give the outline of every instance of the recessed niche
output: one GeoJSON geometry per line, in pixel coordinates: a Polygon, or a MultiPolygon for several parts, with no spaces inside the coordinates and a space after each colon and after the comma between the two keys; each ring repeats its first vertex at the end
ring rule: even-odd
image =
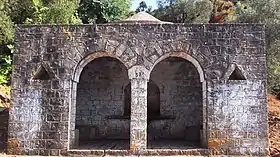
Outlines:
{"type": "Polygon", "coordinates": [[[45,67],[41,65],[38,69],[33,78],[35,80],[50,80],[50,78],[51,78],[49,74],[45,68],[45,67]]]}
{"type": "Polygon", "coordinates": [[[246,80],[246,79],[241,70],[236,66],[234,71],[233,71],[229,77],[228,81],[229,80],[246,80]]]}

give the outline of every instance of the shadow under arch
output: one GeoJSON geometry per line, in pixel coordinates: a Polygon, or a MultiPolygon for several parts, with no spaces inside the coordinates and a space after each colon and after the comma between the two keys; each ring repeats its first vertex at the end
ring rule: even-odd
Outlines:
{"type": "Polygon", "coordinates": [[[151,74],[151,72],[158,63],[163,60],[170,57],[176,57],[184,59],[192,63],[196,68],[199,74],[200,78],[200,82],[204,82],[205,81],[205,77],[204,72],[200,64],[195,58],[188,54],[183,52],[179,52],[174,53],[168,53],[158,58],[155,62],[151,68],[150,72],[151,74]]]}
{"type": "Polygon", "coordinates": [[[200,138],[200,147],[207,148],[208,146],[207,124],[207,82],[204,71],[200,64],[195,58],[188,54],[184,52],[176,52],[174,53],[168,53],[158,58],[151,67],[150,70],[149,78],[152,79],[152,73],[154,70],[156,65],[162,61],[168,58],[180,58],[186,61],[191,63],[196,70],[198,74],[199,80],[201,87],[200,86],[201,99],[199,100],[201,105],[201,116],[202,114],[201,123],[201,129],[199,130],[200,138]]]}
{"type": "Polygon", "coordinates": [[[98,59],[105,58],[112,60],[118,61],[121,66],[122,63],[123,68],[126,72],[125,73],[125,78],[126,76],[129,82],[128,75],[128,67],[120,58],[115,55],[111,53],[105,52],[96,52],[90,54],[86,56],[78,62],[73,71],[71,80],[70,97],[69,112],[68,131],[68,150],[73,150],[77,148],[77,143],[79,143],[79,132],[77,132],[76,127],[76,118],[77,102],[78,98],[77,96],[78,88],[78,84],[80,81],[81,76],[83,71],[87,65],[88,65],[92,62],[98,59]]]}
{"type": "Polygon", "coordinates": [[[76,65],[72,74],[72,80],[76,82],[79,82],[79,79],[82,71],[87,64],[94,60],[98,58],[106,57],[110,57],[116,59],[122,63],[122,65],[123,63],[128,70],[128,68],[129,66],[118,57],[114,54],[106,52],[94,52],[89,54],[79,61],[80,62],[76,65]]]}

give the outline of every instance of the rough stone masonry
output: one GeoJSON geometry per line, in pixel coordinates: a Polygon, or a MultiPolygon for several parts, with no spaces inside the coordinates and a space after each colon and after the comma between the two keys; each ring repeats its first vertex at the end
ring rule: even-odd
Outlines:
{"type": "Polygon", "coordinates": [[[33,155],[54,155],[89,154],[102,155],[106,154],[125,155],[140,154],[153,155],[208,155],[212,154],[265,156],[268,152],[266,81],[266,60],[264,52],[264,26],[260,24],[188,24],[154,23],[150,22],[142,23],[121,22],[117,23],[93,25],[17,25],[16,30],[12,80],[11,103],[9,126],[8,153],[12,154],[33,155]],[[130,141],[128,150],[95,150],[85,151],[76,149],[77,130],[80,130],[79,139],[125,139],[130,141]],[[169,139],[198,141],[201,147],[196,149],[181,148],[177,150],[155,150],[148,148],[149,139],[169,139]],[[155,121],[149,121],[154,117],[165,117],[166,119],[155,121]]]}

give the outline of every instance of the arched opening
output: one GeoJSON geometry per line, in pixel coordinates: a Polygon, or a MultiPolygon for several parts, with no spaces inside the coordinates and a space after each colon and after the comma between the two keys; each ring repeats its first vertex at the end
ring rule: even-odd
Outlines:
{"type": "Polygon", "coordinates": [[[184,59],[177,57],[169,57],[156,64],[151,73],[150,78],[152,80],[158,85],[160,98],[160,117],[148,119],[148,149],[193,149],[201,147],[201,133],[203,129],[203,99],[202,84],[198,70],[192,63],[184,59]]]}
{"type": "Polygon", "coordinates": [[[89,62],[82,70],[77,87],[76,105],[75,126],[78,136],[76,136],[76,141],[78,141],[77,148],[82,149],[102,150],[109,149],[129,149],[130,129],[130,120],[119,116],[124,114],[123,106],[124,98],[124,88],[129,82],[126,66],[116,59],[109,57],[101,57],[89,62]]]}

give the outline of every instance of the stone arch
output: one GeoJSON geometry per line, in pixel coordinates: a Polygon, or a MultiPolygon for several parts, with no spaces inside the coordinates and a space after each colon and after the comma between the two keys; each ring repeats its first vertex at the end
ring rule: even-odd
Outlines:
{"type": "Polygon", "coordinates": [[[134,41],[129,41],[131,40],[135,40],[127,37],[128,38],[125,38],[119,39],[119,37],[114,35],[107,38],[98,39],[92,43],[87,47],[87,55],[88,53],[97,52],[110,52],[109,55],[113,55],[124,63],[125,63],[126,67],[130,68],[134,66],[137,62],[137,56],[138,58],[137,52],[138,54],[140,53],[138,49],[138,47],[143,47],[143,45],[139,45],[137,44],[135,45],[134,41]]]}
{"type": "Polygon", "coordinates": [[[85,66],[89,63],[95,59],[103,57],[111,57],[117,59],[125,65],[127,69],[129,67],[127,63],[126,65],[126,62],[125,62],[119,57],[114,54],[106,52],[94,52],[96,53],[91,53],[87,55],[87,56],[80,60],[78,64],[75,66],[74,71],[72,75],[72,80],[75,82],[79,82],[79,78],[82,71],[85,66]]]}
{"type": "Polygon", "coordinates": [[[174,57],[183,59],[191,63],[197,71],[199,76],[199,80],[201,84],[201,92],[202,97],[201,101],[202,105],[202,130],[200,130],[200,142],[201,146],[205,148],[208,147],[208,143],[207,138],[208,140],[207,129],[207,125],[208,127],[207,120],[207,114],[208,116],[207,109],[207,79],[204,71],[200,63],[197,59],[190,55],[185,52],[173,52],[171,53],[167,53],[156,59],[152,66],[150,68],[149,75],[149,79],[151,79],[151,75],[153,70],[158,63],[170,57],[174,57]]]}
{"type": "Polygon", "coordinates": [[[200,64],[195,58],[188,54],[184,52],[178,52],[174,53],[169,53],[165,54],[157,59],[150,69],[150,73],[152,71],[155,66],[156,65],[161,61],[169,57],[177,57],[182,58],[192,63],[196,68],[199,74],[200,78],[200,82],[204,82],[205,81],[205,77],[204,72],[200,64]]]}
{"type": "Polygon", "coordinates": [[[107,57],[115,59],[125,66],[126,74],[128,79],[128,66],[124,61],[114,54],[106,52],[95,52],[90,54],[89,54],[78,62],[73,71],[72,76],[71,83],[70,94],[71,94],[69,98],[70,98],[69,112],[69,119],[70,119],[68,123],[69,123],[68,132],[68,150],[75,148],[77,145],[79,138],[77,130],[75,130],[76,116],[76,111],[77,107],[76,104],[77,98],[78,84],[80,81],[80,77],[85,67],[93,61],[100,58],[107,57]]]}

